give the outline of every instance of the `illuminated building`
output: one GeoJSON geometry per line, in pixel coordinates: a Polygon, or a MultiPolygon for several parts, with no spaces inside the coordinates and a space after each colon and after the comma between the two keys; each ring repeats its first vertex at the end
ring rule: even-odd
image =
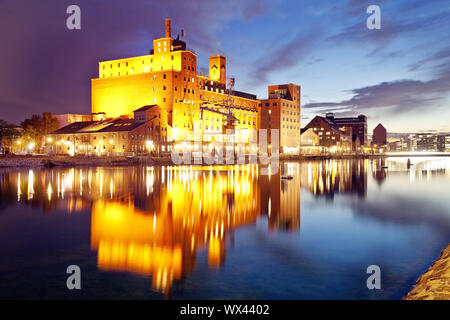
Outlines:
{"type": "Polygon", "coordinates": [[[47,139],[51,141],[47,143],[49,153],[74,155],[77,154],[95,154],[99,155],[129,153],[156,153],[168,151],[169,147],[166,137],[167,119],[167,113],[156,105],[139,108],[136,110],[134,119],[120,118],[108,120],[96,121],[76,122],[52,132],[47,139]]]}
{"type": "Polygon", "coordinates": [[[301,144],[300,148],[301,154],[319,154],[322,150],[318,133],[312,128],[307,128],[309,129],[301,129],[301,144]]]}
{"type": "Polygon", "coordinates": [[[81,122],[92,121],[92,115],[78,114],[54,114],[53,116],[58,119],[59,127],[58,129],[66,126],[72,123],[77,122],[81,122]]]}
{"type": "Polygon", "coordinates": [[[417,134],[417,151],[421,152],[436,152],[438,148],[438,136],[435,134],[425,134],[419,133],[421,134],[417,134]]]}
{"type": "MultiPolygon", "coordinates": [[[[263,100],[264,105],[268,103],[270,108],[264,107],[261,114],[261,101],[257,99],[256,95],[234,90],[234,78],[227,78],[226,69],[226,57],[219,55],[209,56],[208,75],[198,74],[197,56],[193,50],[187,48],[185,41],[171,37],[171,20],[166,18],[165,37],[153,40],[153,47],[147,55],[99,62],[98,77],[91,80],[92,125],[104,126],[111,125],[106,129],[97,130],[100,134],[106,131],[110,133],[105,139],[114,141],[126,131],[129,139],[137,135],[147,141],[160,140],[157,150],[162,152],[171,150],[177,142],[190,142],[201,141],[207,144],[230,142],[248,144],[252,142],[257,143],[257,129],[280,129],[279,142],[282,153],[298,153],[300,141],[300,87],[294,84],[269,86],[269,99],[263,100]],[[157,106],[165,120],[158,124],[158,130],[145,133],[137,123],[136,112],[145,106],[157,106]],[[129,130],[116,130],[119,126],[114,123],[118,119],[128,119],[129,130]],[[261,125],[261,116],[265,120],[261,125]],[[141,131],[137,133],[132,130],[141,131]]],[[[103,152],[107,154],[121,152],[146,153],[150,152],[143,143],[114,143],[115,147],[101,146],[96,145],[93,127],[77,131],[69,120],[69,125],[52,134],[57,136],[56,141],[73,139],[83,141],[83,145],[71,151],[70,146],[50,146],[50,152],[75,154],[81,153],[88,154],[103,152]]],[[[79,126],[84,126],[87,121],[83,118],[79,126]]],[[[269,147],[271,138],[269,130],[268,138],[269,147]]]]}
{"type": "Polygon", "coordinates": [[[439,134],[438,137],[438,151],[441,152],[450,152],[450,134],[439,134]]]}
{"type": "Polygon", "coordinates": [[[193,50],[186,48],[186,42],[171,37],[171,19],[166,19],[165,37],[153,40],[153,48],[148,55],[99,62],[99,77],[92,80],[92,112],[97,114],[104,113],[106,118],[114,118],[125,115],[132,117],[135,110],[146,105],[157,105],[167,113],[168,120],[165,129],[169,141],[211,141],[223,139],[227,122],[224,114],[228,112],[227,107],[231,107],[231,112],[236,119],[236,137],[241,142],[248,142],[252,135],[251,130],[257,130],[259,126],[258,112],[259,102],[254,95],[240,92],[227,88],[226,67],[226,57],[219,55],[209,56],[209,75],[197,74],[197,56],[193,50]]]}
{"type": "Polygon", "coordinates": [[[351,151],[352,147],[352,139],[351,128],[342,128],[338,126],[332,121],[328,118],[319,116],[315,116],[305,127],[304,130],[311,129],[319,136],[319,144],[324,147],[325,151],[336,152],[351,151]]]}
{"type": "Polygon", "coordinates": [[[352,128],[352,140],[355,144],[364,146],[368,143],[367,136],[367,117],[364,115],[360,115],[356,117],[345,117],[339,118],[335,117],[333,113],[327,113],[326,117],[329,121],[334,122],[337,126],[341,127],[352,128]]]}
{"type": "Polygon", "coordinates": [[[268,87],[268,99],[261,100],[261,129],[268,129],[268,141],[271,141],[271,129],[275,129],[279,130],[279,140],[280,152],[285,153],[299,153],[301,131],[300,118],[300,86],[293,84],[287,84],[283,85],[273,85],[268,87]]]}

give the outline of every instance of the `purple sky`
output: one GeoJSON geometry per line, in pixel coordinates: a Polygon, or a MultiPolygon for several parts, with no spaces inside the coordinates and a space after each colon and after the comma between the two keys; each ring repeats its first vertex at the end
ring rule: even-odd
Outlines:
{"type": "Polygon", "coordinates": [[[268,84],[293,82],[302,85],[302,127],[315,115],[330,111],[345,115],[366,114],[369,118],[369,130],[382,122],[390,132],[404,132],[424,130],[450,131],[450,1],[359,1],[290,1],[236,0],[182,1],[174,0],[156,1],[92,0],[76,1],[54,0],[29,1],[23,0],[0,0],[0,118],[17,123],[33,114],[48,111],[55,113],[90,113],[90,79],[97,76],[97,61],[147,54],[152,45],[153,38],[164,36],[164,18],[172,17],[172,32],[175,36],[182,29],[186,30],[187,45],[198,53],[199,67],[207,67],[207,56],[215,54],[227,55],[228,73],[236,77],[236,89],[257,94],[259,98],[266,98],[268,84]],[[66,28],[66,8],[72,4],[80,5],[82,17],[81,30],[71,31],[66,28]],[[370,3],[381,7],[381,30],[366,29],[367,8],[370,3]]]}

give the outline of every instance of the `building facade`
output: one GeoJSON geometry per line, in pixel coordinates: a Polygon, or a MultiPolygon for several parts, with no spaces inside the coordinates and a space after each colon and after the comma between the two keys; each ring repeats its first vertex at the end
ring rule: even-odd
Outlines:
{"type": "Polygon", "coordinates": [[[450,134],[439,134],[438,137],[438,151],[441,152],[450,152],[450,134]]]}
{"type": "Polygon", "coordinates": [[[92,121],[92,115],[78,114],[55,114],[54,117],[57,118],[59,124],[59,128],[58,129],[66,126],[72,123],[77,122],[81,122],[92,121]]]}
{"type": "Polygon", "coordinates": [[[312,129],[319,137],[319,142],[320,146],[324,147],[323,150],[329,152],[348,152],[352,151],[352,129],[348,127],[340,127],[333,122],[327,117],[316,116],[305,126],[304,130],[312,129]]]}
{"type": "Polygon", "coordinates": [[[367,137],[367,117],[364,115],[359,115],[356,117],[345,117],[339,118],[335,117],[333,113],[327,113],[326,117],[340,127],[348,127],[352,128],[352,140],[354,144],[358,144],[362,146],[366,146],[368,142],[367,137]]]}
{"type": "Polygon", "coordinates": [[[303,154],[320,154],[322,150],[322,148],[320,145],[320,140],[317,131],[314,131],[314,128],[310,128],[306,129],[302,129],[301,132],[301,142],[300,153],[303,154]]]}
{"type": "Polygon", "coordinates": [[[167,126],[167,113],[158,106],[154,105],[150,106],[146,106],[134,111],[134,119],[124,118],[118,118],[109,120],[76,122],[55,131],[51,134],[47,136],[47,143],[48,153],[52,154],[85,155],[126,155],[131,153],[136,154],[158,154],[170,151],[172,146],[171,142],[167,141],[167,133],[165,129],[167,126]]]}
{"type": "MultiPolygon", "coordinates": [[[[198,72],[197,56],[193,50],[188,49],[184,41],[172,38],[170,18],[166,20],[164,37],[153,40],[153,46],[148,55],[99,62],[97,78],[91,79],[91,102],[92,116],[88,118],[77,118],[60,115],[67,125],[49,136],[50,140],[61,145],[51,147],[52,152],[96,154],[106,154],[118,152],[131,152],[138,153],[148,150],[146,143],[152,143],[158,152],[166,152],[175,148],[184,148],[187,143],[202,142],[204,148],[212,148],[217,141],[217,151],[223,143],[234,142],[236,148],[245,148],[250,151],[249,144],[258,142],[258,129],[278,129],[279,133],[278,142],[280,152],[298,153],[300,146],[300,86],[292,84],[268,86],[268,99],[261,101],[253,94],[234,90],[234,78],[227,78],[226,67],[226,57],[219,55],[209,56],[208,75],[198,72]],[[118,146],[96,145],[96,133],[103,132],[101,140],[113,141],[118,146]],[[146,114],[158,110],[162,120],[156,125],[146,114]],[[83,141],[85,145],[71,148],[69,141],[83,141]],[[116,137],[126,135],[129,142],[115,141],[116,137]],[[135,136],[143,137],[141,142],[132,141],[135,136]],[[128,124],[122,127],[117,124],[124,122],[128,124]],[[62,143],[67,146],[65,152],[62,143]]],[[[271,131],[268,130],[268,147],[271,148],[271,131]]]]}
{"type": "Polygon", "coordinates": [[[153,40],[153,48],[148,55],[122,59],[103,61],[99,63],[99,77],[91,80],[92,88],[92,112],[97,114],[102,113],[107,118],[114,118],[125,115],[132,117],[134,110],[146,105],[159,105],[167,114],[167,137],[169,141],[224,141],[226,129],[235,129],[234,138],[236,142],[249,142],[253,137],[253,131],[259,129],[259,108],[260,102],[255,95],[234,91],[232,86],[227,87],[226,68],[226,57],[219,55],[209,56],[209,75],[197,74],[197,56],[193,50],[187,49],[185,41],[171,38],[170,19],[166,19],[166,28],[165,37],[153,40]]]}
{"type": "Polygon", "coordinates": [[[435,134],[418,134],[417,137],[417,151],[422,152],[434,152],[438,151],[438,136],[435,134]]]}
{"type": "Polygon", "coordinates": [[[374,128],[373,133],[372,140],[372,144],[374,144],[378,146],[383,146],[387,144],[387,132],[383,125],[380,123],[374,128]]]}
{"type": "Polygon", "coordinates": [[[268,87],[268,99],[261,100],[261,107],[260,111],[261,117],[261,129],[267,129],[268,141],[272,141],[271,129],[277,129],[279,133],[279,140],[280,152],[285,153],[299,153],[301,134],[300,114],[301,114],[300,86],[293,84],[286,84],[282,85],[273,85],[268,87]]]}

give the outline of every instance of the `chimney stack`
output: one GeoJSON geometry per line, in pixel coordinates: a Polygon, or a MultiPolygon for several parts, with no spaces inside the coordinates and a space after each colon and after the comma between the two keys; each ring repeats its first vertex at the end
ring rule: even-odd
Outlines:
{"type": "Polygon", "coordinates": [[[170,18],[166,18],[165,21],[165,36],[166,38],[170,38],[171,36],[171,20],[170,18]]]}

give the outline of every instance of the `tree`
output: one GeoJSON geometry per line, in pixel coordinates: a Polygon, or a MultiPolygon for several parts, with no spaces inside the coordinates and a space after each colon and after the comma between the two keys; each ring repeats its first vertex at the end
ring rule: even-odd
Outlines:
{"type": "Polygon", "coordinates": [[[37,150],[40,150],[43,146],[43,140],[44,136],[54,131],[59,128],[59,123],[58,119],[48,112],[43,112],[42,116],[36,115],[32,115],[31,118],[25,119],[21,124],[23,131],[22,136],[25,141],[26,139],[28,143],[33,143],[37,146],[37,150]]]}
{"type": "Polygon", "coordinates": [[[17,129],[16,131],[16,126],[7,122],[3,120],[0,120],[0,151],[2,152],[6,152],[4,151],[9,150],[13,140],[19,137],[20,135],[19,131],[17,129]]]}

